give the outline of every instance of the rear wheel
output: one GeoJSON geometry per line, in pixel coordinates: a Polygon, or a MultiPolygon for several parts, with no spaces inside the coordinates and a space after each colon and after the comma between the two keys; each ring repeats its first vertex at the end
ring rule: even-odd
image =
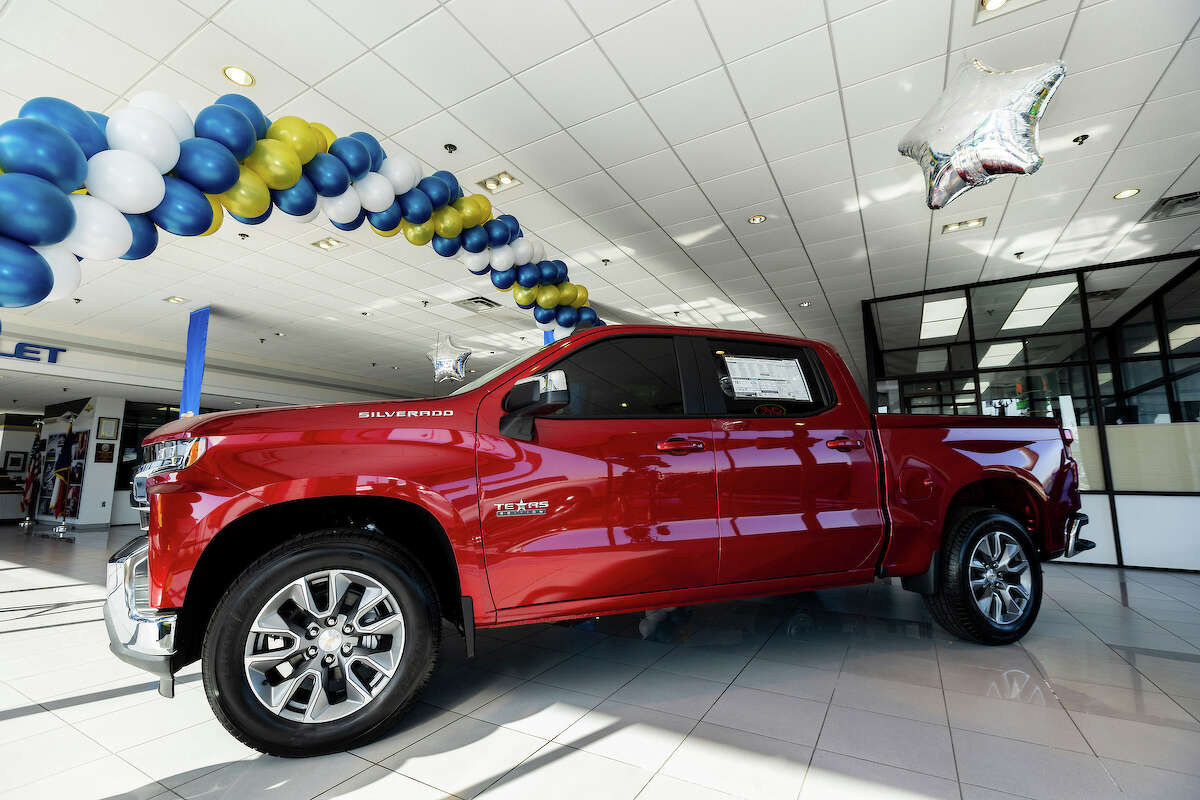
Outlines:
{"type": "Polygon", "coordinates": [[[204,682],[210,704],[223,725],[236,737],[260,751],[283,756],[302,756],[333,752],[355,746],[388,729],[427,680],[436,656],[440,626],[436,596],[424,571],[407,553],[378,536],[347,529],[333,529],[308,534],[272,550],[244,571],[234,582],[213,614],[205,636],[202,659],[204,682]]]}
{"type": "Polygon", "coordinates": [[[945,547],[940,557],[938,589],[934,594],[924,596],[927,608],[938,623],[956,636],[982,644],[1001,645],[1018,641],[1032,626],[1039,612],[1042,596],[1042,575],[1036,549],[1024,528],[1011,516],[993,509],[970,508],[961,510],[948,525],[945,547]]]}

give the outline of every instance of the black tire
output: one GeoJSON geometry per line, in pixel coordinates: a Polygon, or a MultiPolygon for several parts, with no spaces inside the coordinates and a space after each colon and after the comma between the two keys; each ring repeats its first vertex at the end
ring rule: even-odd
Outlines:
{"type": "Polygon", "coordinates": [[[1018,641],[1027,633],[1036,620],[1042,600],[1042,573],[1037,550],[1023,526],[1008,514],[990,508],[963,508],[953,512],[948,519],[939,565],[938,588],[934,594],[923,596],[927,608],[937,623],[959,638],[985,645],[1005,645],[1018,641]],[[1006,623],[991,618],[980,606],[970,585],[970,559],[981,539],[994,532],[1007,536],[1021,548],[1029,576],[1029,598],[1019,616],[1006,623]]]}
{"type": "Polygon", "coordinates": [[[304,757],[341,751],[366,743],[392,727],[427,681],[434,667],[440,642],[440,617],[437,598],[425,569],[403,549],[378,534],[371,535],[355,529],[335,528],[306,533],[268,552],[244,570],[231,585],[213,613],[204,636],[202,655],[203,684],[211,707],[225,728],[237,739],[262,752],[285,757],[304,757]],[[285,585],[322,569],[349,569],[369,576],[391,591],[404,623],[403,651],[394,675],[372,700],[348,716],[324,722],[301,722],[283,718],[268,709],[251,688],[244,665],[247,638],[256,615],[285,585]]]}

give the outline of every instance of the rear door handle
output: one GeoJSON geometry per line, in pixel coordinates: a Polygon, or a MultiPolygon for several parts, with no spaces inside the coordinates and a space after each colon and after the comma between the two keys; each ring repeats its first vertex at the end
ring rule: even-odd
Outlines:
{"type": "Polygon", "coordinates": [[[825,441],[827,448],[841,451],[842,452],[849,452],[853,450],[861,449],[865,446],[862,441],[843,437],[840,437],[825,441]]]}
{"type": "Polygon", "coordinates": [[[656,443],[656,449],[661,452],[675,452],[698,451],[705,449],[704,442],[699,440],[683,438],[670,438],[656,443]]]}

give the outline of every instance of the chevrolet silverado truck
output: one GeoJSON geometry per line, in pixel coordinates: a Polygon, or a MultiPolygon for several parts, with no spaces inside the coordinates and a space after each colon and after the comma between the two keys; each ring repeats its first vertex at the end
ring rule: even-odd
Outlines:
{"type": "Polygon", "coordinates": [[[171,696],[175,671],[199,658],[211,708],[232,734],[261,751],[291,757],[351,748],[387,731],[412,701],[434,669],[444,619],[463,634],[469,657],[479,629],[861,584],[892,576],[923,596],[933,618],[952,634],[991,646],[1015,642],[1035,623],[1042,596],[1041,562],[1087,549],[1070,438],[1052,418],[872,415],[835,349],[818,341],[700,328],[614,326],[585,330],[490,371],[444,398],[222,412],[174,421],[147,437],[134,494],[143,504],[148,531],[110,559],[105,614],[114,654],[159,676],[161,693],[171,696]]]}

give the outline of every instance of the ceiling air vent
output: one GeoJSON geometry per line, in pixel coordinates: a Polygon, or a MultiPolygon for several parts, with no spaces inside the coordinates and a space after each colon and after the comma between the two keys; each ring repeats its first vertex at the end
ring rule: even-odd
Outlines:
{"type": "Polygon", "coordinates": [[[1140,220],[1141,224],[1176,218],[1193,214],[1200,213],[1200,192],[1190,192],[1190,193],[1160,198],[1147,212],[1140,220]]]}
{"type": "Polygon", "coordinates": [[[487,298],[480,296],[474,297],[455,302],[452,305],[478,313],[484,313],[500,307],[499,304],[487,298]]]}
{"type": "Polygon", "coordinates": [[[1119,288],[1117,289],[1106,289],[1089,291],[1086,295],[1089,302],[1110,302],[1117,299],[1124,293],[1125,289],[1119,288]]]}

